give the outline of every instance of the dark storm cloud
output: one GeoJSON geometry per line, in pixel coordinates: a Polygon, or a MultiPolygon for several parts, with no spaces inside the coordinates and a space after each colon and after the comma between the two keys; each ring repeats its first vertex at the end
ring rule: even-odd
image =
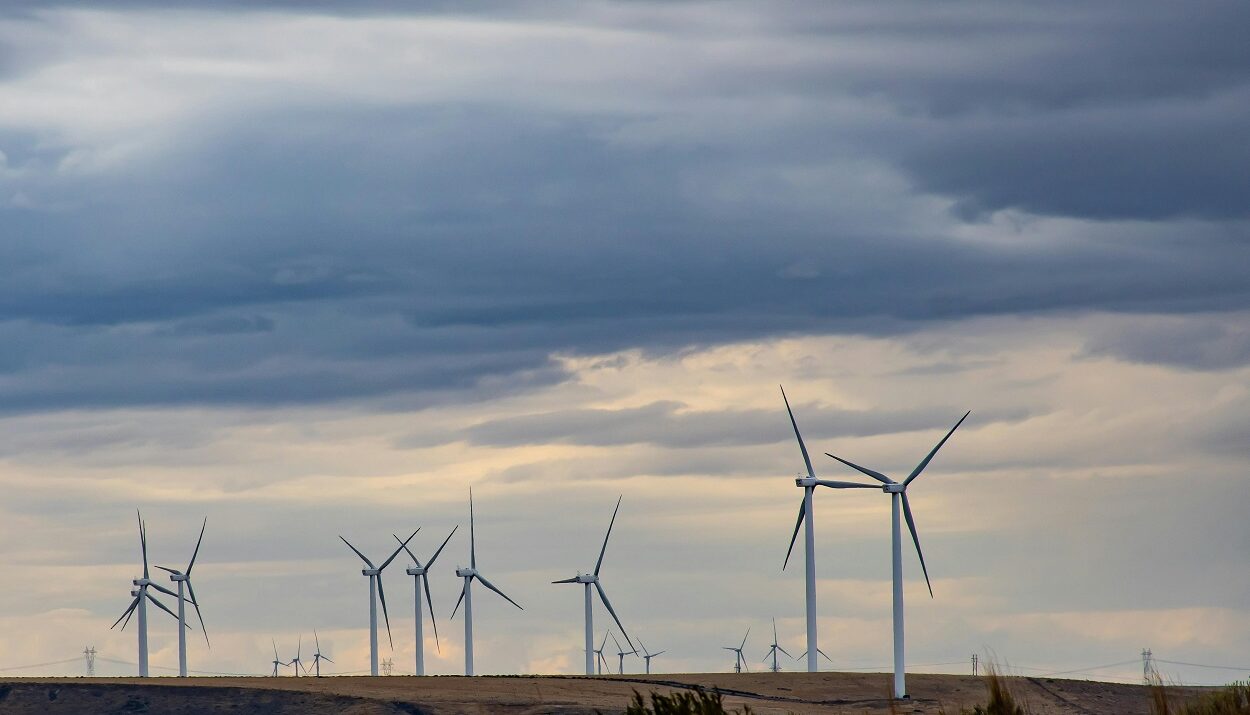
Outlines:
{"type": "MultiPolygon", "coordinates": [[[[676,87],[638,78],[614,80],[611,104],[570,107],[580,88],[544,85],[543,65],[533,67],[533,92],[433,101],[350,102],[331,92],[258,102],[226,102],[177,125],[161,152],[104,171],[65,172],[82,147],[71,136],[31,127],[0,129],[0,250],[5,279],[0,285],[0,392],[7,410],[200,402],[272,404],[478,389],[488,380],[538,385],[563,377],[549,356],[637,348],[656,352],[741,339],[832,332],[888,334],[971,316],[1093,310],[1175,313],[1245,309],[1250,298],[1242,267],[1250,262],[1247,85],[1247,50],[1232,28],[1246,25],[1243,6],[1207,5],[1203,11],[1121,5],[1040,10],[1026,6],[780,6],[606,5],[570,13],[574,27],[635,30],[682,47],[716,47],[732,38],[734,18],[756,29],[746,38],[795,50],[773,58],[745,49],[673,67],[676,87]],[[941,214],[908,220],[923,192],[950,197],[959,216],[980,220],[1004,207],[1047,216],[1138,221],[1108,228],[1075,222],[1061,237],[1021,239],[1005,227],[995,242],[956,240],[959,222],[941,214]],[[864,183],[863,166],[900,171],[916,193],[864,183]],[[858,108],[829,115],[829,102],[858,108]]],[[[74,53],[10,41],[0,93],[74,53]]],[[[1142,358],[1218,368],[1235,344],[1204,355],[1171,354],[1170,336],[1121,336],[1120,347],[1142,358]]],[[[56,24],[47,4],[14,6],[24,22],[56,24]]],[[[573,62],[619,63],[582,47],[573,62]]],[[[238,3],[197,5],[230,18],[238,3]]],[[[505,10],[541,23],[543,9],[505,10]]],[[[277,3],[269,5],[293,14],[311,6],[277,3]]],[[[397,6],[379,3],[366,12],[396,13],[397,6]]]]}

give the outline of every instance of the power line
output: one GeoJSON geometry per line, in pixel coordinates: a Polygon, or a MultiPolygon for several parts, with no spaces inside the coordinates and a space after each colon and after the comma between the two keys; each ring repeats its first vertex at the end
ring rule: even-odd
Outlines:
{"type": "Polygon", "coordinates": [[[1228,666],[1192,663],[1166,660],[1155,658],[1154,662],[1167,664],[1223,670],[1238,671],[1250,671],[1250,666],[1228,666]]]}
{"type": "Polygon", "coordinates": [[[72,658],[58,661],[42,663],[4,667],[0,669],[0,671],[8,671],[28,669],[71,663],[79,661],[80,656],[76,656],[72,658]]]}

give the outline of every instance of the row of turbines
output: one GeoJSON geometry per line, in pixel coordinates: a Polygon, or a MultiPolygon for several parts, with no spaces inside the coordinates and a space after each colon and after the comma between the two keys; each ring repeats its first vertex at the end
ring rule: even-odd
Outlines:
{"type": "MultiPolygon", "coordinates": [[[[814,493],[816,486],[837,489],[878,489],[891,496],[894,677],[894,697],[907,698],[904,659],[904,620],[901,522],[905,519],[931,598],[933,593],[906,490],[971,413],[965,413],[907,476],[899,482],[880,472],[859,465],[828,452],[826,456],[878,482],[874,484],[818,479],[808,450],[783,388],[782,397],[807,472],[794,480],[804,492],[782,570],[787,567],[800,531],[804,531],[806,628],[807,648],[804,655],[809,673],[818,671],[818,657],[829,658],[818,646],[815,576],[814,493]]],[[[179,675],[187,676],[186,639],[186,604],[193,605],[207,644],[208,637],[190,577],[204,536],[205,518],[194,552],[184,571],[158,565],[176,585],[176,592],[150,579],[145,526],[141,514],[138,518],[144,576],[133,580],[132,603],[113,625],[125,627],[137,613],[139,675],[148,677],[147,606],[149,602],[178,620],[179,675]],[[156,598],[149,588],[177,599],[177,614],[156,598]]],[[[383,571],[403,552],[414,564],[405,571],[414,578],[416,675],[425,675],[422,595],[427,606],[437,648],[438,633],[429,586],[429,571],[456,531],[455,526],[424,565],[408,546],[420,529],[403,539],[393,535],[398,545],[379,566],[343,537],[339,537],[365,564],[360,573],[369,579],[370,674],[379,675],[379,638],[377,612],[380,603],[389,641],[393,646],[382,576],[383,571]]],[[[555,584],[578,584],[583,586],[585,673],[593,676],[606,662],[603,653],[610,630],[597,650],[594,646],[593,602],[595,594],[611,616],[631,650],[627,651],[618,643],[618,672],[623,672],[624,656],[640,653],[614,609],[599,576],[621,502],[618,498],[593,571],[551,582],[555,584]]],[[[474,675],[473,625],[473,585],[475,581],[521,610],[520,605],[487,579],[477,567],[473,496],[470,488],[470,536],[469,567],[455,570],[464,583],[451,617],[464,605],[465,675],[474,675]]],[[[724,648],[735,652],[735,671],[745,668],[745,635],[741,644],[724,648]]],[[[777,652],[790,656],[777,642],[774,620],[774,638],[769,653],[773,670],[779,670],[777,652]]],[[[293,661],[281,662],[274,644],[274,674],[281,665],[300,668],[299,649],[293,661]]],[[[651,653],[642,647],[649,674],[651,659],[664,652],[651,653]]],[[[320,653],[319,640],[314,660],[318,673],[321,659],[331,662],[320,653]]]]}

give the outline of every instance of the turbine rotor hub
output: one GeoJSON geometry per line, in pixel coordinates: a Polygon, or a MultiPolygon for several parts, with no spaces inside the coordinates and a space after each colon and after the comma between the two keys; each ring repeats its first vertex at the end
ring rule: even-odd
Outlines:
{"type": "Polygon", "coordinates": [[[905,493],[906,485],[899,483],[893,483],[891,484],[886,484],[882,485],[882,492],[893,494],[896,493],[900,494],[905,493]]]}
{"type": "Polygon", "coordinates": [[[361,571],[362,575],[369,576],[379,576],[381,572],[381,569],[370,569],[366,568],[361,571]]]}
{"type": "Polygon", "coordinates": [[[456,575],[460,577],[471,577],[477,575],[477,571],[472,568],[458,568],[456,571],[456,575]]]}
{"type": "Polygon", "coordinates": [[[412,567],[406,569],[406,573],[411,576],[426,575],[426,567],[412,567]]]}
{"type": "Polygon", "coordinates": [[[806,488],[816,487],[818,481],[809,477],[796,477],[795,482],[797,487],[806,488]]]}
{"type": "Polygon", "coordinates": [[[598,577],[592,574],[579,574],[577,577],[577,583],[589,584],[598,582],[598,577]]]}

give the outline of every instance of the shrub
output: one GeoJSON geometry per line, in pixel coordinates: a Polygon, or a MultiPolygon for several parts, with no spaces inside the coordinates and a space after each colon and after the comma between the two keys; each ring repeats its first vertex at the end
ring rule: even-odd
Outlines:
{"type": "Polygon", "coordinates": [[[692,692],[676,692],[670,695],[664,695],[653,692],[649,695],[650,706],[641,694],[635,691],[633,700],[626,710],[626,715],[731,715],[735,714],[748,715],[752,712],[749,707],[744,707],[742,711],[724,709],[721,693],[714,691],[710,693],[702,690],[692,692]]]}

